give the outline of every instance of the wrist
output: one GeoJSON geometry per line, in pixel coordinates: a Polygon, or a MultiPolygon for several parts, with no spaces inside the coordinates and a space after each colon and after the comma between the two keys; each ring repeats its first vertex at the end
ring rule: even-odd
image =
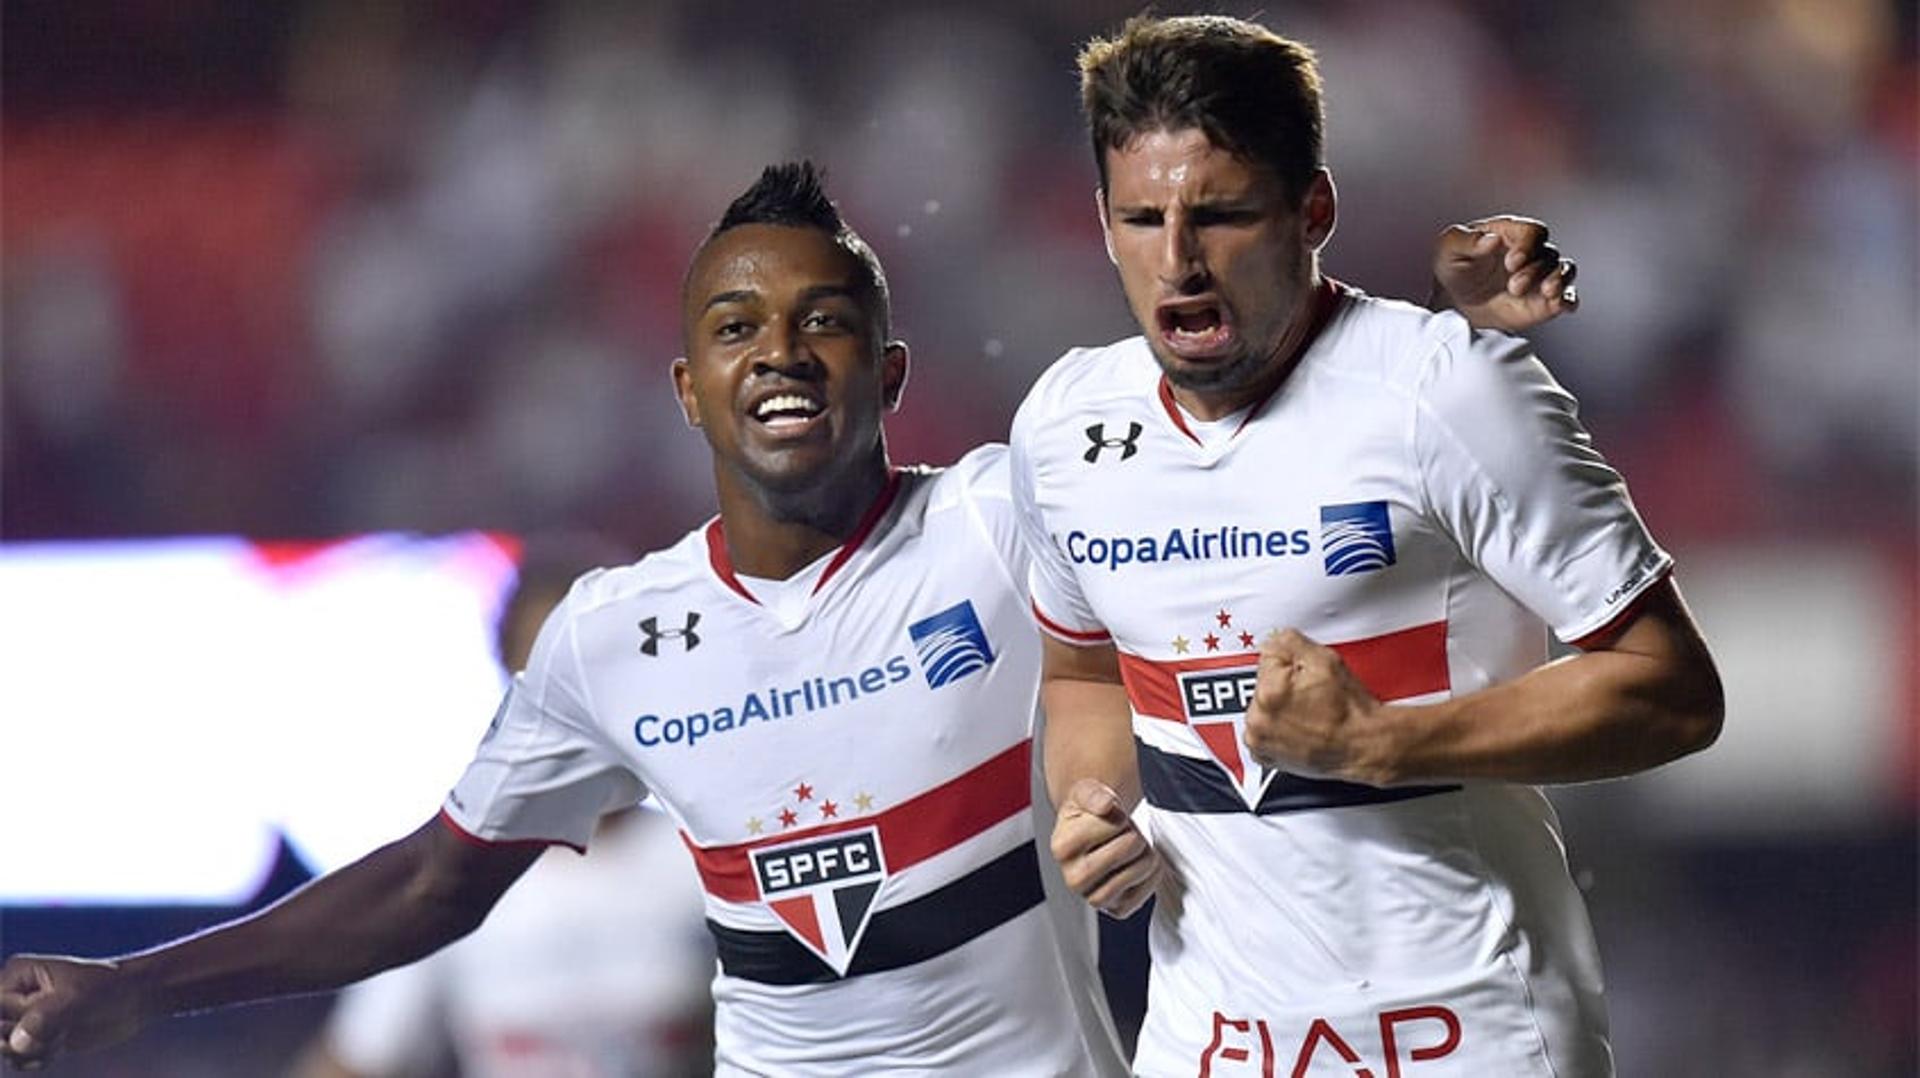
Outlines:
{"type": "Polygon", "coordinates": [[[164,949],[112,960],[107,963],[111,969],[115,995],[119,997],[123,1009],[141,1025],[191,1009],[184,999],[176,999],[178,990],[170,981],[168,955],[164,949]]]}
{"type": "Polygon", "coordinates": [[[1405,782],[1401,737],[1407,726],[1407,709],[1375,701],[1351,723],[1358,735],[1354,740],[1357,749],[1353,761],[1353,780],[1374,787],[1390,787],[1405,782]]]}

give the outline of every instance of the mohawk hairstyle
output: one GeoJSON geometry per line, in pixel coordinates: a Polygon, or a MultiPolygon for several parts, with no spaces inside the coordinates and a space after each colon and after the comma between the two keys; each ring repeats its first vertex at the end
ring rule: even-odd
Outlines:
{"type": "Polygon", "coordinates": [[[755,224],[814,229],[827,234],[861,264],[860,275],[875,301],[878,326],[884,339],[890,332],[890,291],[883,267],[873,249],[843,219],[836,204],[828,197],[825,187],[825,172],[809,160],[798,160],[766,166],[754,184],[732,201],[702,244],[703,249],[723,234],[738,227],[755,224]]]}
{"type": "Polygon", "coordinates": [[[715,235],[745,224],[771,224],[795,227],[811,227],[837,235],[847,227],[825,190],[825,173],[809,160],[768,165],[754,184],[731,203],[713,230],[715,235]]]}

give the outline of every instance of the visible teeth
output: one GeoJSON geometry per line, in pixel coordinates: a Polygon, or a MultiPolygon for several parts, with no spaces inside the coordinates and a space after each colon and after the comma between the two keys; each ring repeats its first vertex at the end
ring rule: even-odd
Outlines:
{"type": "Polygon", "coordinates": [[[804,416],[811,416],[820,412],[820,406],[815,402],[803,396],[795,394],[785,394],[772,397],[760,403],[753,412],[756,418],[764,419],[777,414],[789,413],[804,416]]]}
{"type": "Polygon", "coordinates": [[[1214,327],[1219,322],[1218,313],[1210,308],[1197,311],[1176,313],[1172,320],[1175,329],[1192,333],[1203,332],[1214,327]]]}

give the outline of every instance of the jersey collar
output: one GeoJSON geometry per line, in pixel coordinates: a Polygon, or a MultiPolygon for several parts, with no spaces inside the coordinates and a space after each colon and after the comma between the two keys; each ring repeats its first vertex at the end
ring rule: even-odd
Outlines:
{"type": "MultiPolygon", "coordinates": [[[[1306,333],[1285,362],[1289,375],[1304,353],[1315,343],[1337,309],[1344,286],[1330,277],[1323,276],[1320,285],[1311,297],[1312,309],[1306,333]]],[[[1169,381],[1162,372],[1157,385],[1157,395],[1169,419],[1176,429],[1196,446],[1202,445],[1201,439],[1193,432],[1173,395],[1169,381]]],[[[1247,409],[1228,440],[1233,440],[1262,412],[1267,404],[1289,380],[1283,376],[1267,393],[1247,409]]]]}
{"type": "MultiPolygon", "coordinates": [[[[839,547],[815,584],[812,593],[817,595],[859,549],[874,530],[894,501],[902,484],[902,471],[895,468],[890,470],[884,487],[858,523],[849,538],[839,547]]],[[[730,589],[756,606],[761,604],[738,577],[728,551],[721,518],[716,516],[705,529],[710,564],[717,577],[730,589]]]]}

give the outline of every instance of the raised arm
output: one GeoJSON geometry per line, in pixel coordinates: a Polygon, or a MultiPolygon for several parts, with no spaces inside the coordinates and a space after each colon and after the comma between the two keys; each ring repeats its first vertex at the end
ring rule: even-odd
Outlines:
{"type": "Polygon", "coordinates": [[[1041,695],[1046,720],[1042,751],[1048,787],[1058,813],[1050,844],[1067,884],[1096,908],[1115,917],[1129,916],[1151,896],[1160,871],[1159,859],[1129,814],[1141,797],[1131,727],[1131,713],[1120,675],[1117,653],[1110,643],[1080,648],[1044,635],[1041,695]]]}
{"type": "Polygon", "coordinates": [[[541,851],[536,844],[483,844],[470,840],[436,817],[406,837],[308,885],[260,913],[136,954],[101,961],[18,954],[0,967],[0,1059],[25,1070],[67,1053],[101,1048],[126,1039],[151,1022],[168,1015],[281,996],[332,989],[426,955],[471,931],[541,851]]]}

